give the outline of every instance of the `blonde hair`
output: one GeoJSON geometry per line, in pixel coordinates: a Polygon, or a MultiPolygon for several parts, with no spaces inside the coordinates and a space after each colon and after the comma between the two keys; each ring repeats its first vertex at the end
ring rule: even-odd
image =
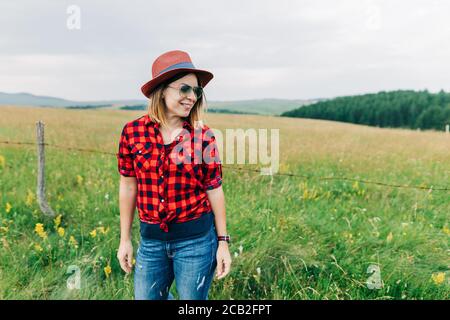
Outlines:
{"type": "MultiPolygon", "coordinates": [[[[169,84],[190,73],[191,72],[183,72],[167,80],[161,84],[155,89],[151,93],[149,99],[147,111],[150,118],[157,122],[162,126],[167,126],[166,110],[166,106],[162,95],[164,90],[169,84]]],[[[196,101],[193,107],[190,112],[188,117],[184,118],[192,125],[194,129],[199,127],[203,128],[203,119],[204,111],[207,107],[205,94],[203,93],[201,98],[196,101]]],[[[197,75],[196,75],[199,85],[200,83],[197,75]]]]}

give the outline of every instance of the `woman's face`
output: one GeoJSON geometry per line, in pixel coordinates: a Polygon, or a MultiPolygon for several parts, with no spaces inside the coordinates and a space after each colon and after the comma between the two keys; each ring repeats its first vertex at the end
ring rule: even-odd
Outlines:
{"type": "Polygon", "coordinates": [[[192,91],[186,96],[180,96],[179,89],[182,84],[186,84],[192,87],[198,86],[198,82],[195,74],[191,73],[169,84],[170,87],[165,88],[164,93],[164,100],[167,107],[168,116],[187,117],[197,100],[194,92],[192,91]]]}

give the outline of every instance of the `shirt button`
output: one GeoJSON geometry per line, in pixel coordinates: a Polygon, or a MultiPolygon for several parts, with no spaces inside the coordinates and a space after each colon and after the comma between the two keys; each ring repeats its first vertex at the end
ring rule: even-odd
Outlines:
{"type": "Polygon", "coordinates": [[[164,199],[161,199],[161,202],[164,202],[164,199]]]}
{"type": "Polygon", "coordinates": [[[162,178],[164,178],[164,175],[159,176],[162,178]]]}

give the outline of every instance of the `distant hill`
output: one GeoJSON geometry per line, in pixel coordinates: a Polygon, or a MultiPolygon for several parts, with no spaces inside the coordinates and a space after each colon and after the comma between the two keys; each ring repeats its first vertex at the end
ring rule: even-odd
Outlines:
{"type": "Polygon", "coordinates": [[[281,114],[280,116],[318,119],[331,120],[383,127],[395,127],[445,130],[445,124],[450,124],[450,93],[447,93],[442,90],[438,93],[431,93],[427,91],[398,90],[387,92],[383,91],[376,93],[352,96],[338,97],[299,108],[281,114]]]}
{"type": "Polygon", "coordinates": [[[286,111],[306,105],[320,101],[319,99],[309,100],[299,100],[277,99],[257,99],[253,100],[229,101],[208,101],[208,109],[224,109],[234,111],[254,113],[268,115],[279,115],[286,111]]]}
{"type": "MultiPolygon", "coordinates": [[[[207,112],[212,113],[218,113],[237,114],[257,114],[259,113],[254,113],[247,111],[242,111],[225,109],[213,108],[209,107],[207,112]]],[[[123,110],[146,110],[147,106],[145,105],[127,105],[125,106],[121,106],[120,109],[123,110]]]]}
{"type": "Polygon", "coordinates": [[[129,100],[115,100],[93,101],[78,101],[68,100],[60,98],[47,96],[41,96],[35,95],[28,93],[6,93],[0,92],[0,105],[34,106],[51,107],[73,107],[90,106],[92,107],[110,105],[108,106],[124,105],[143,104],[147,102],[144,100],[131,99],[129,100]]]}
{"type": "MultiPolygon", "coordinates": [[[[135,110],[144,110],[147,104],[147,100],[129,99],[131,100],[113,100],[91,101],[74,101],[55,97],[34,95],[29,93],[4,93],[0,92],[0,105],[30,106],[51,107],[81,109],[88,109],[99,108],[106,109],[110,108],[114,109],[135,110]]],[[[313,100],[299,100],[277,99],[255,99],[253,100],[227,101],[211,101],[207,100],[208,106],[208,111],[213,112],[240,113],[274,115],[278,115],[289,110],[316,102],[321,100],[317,99],[313,100]]]]}

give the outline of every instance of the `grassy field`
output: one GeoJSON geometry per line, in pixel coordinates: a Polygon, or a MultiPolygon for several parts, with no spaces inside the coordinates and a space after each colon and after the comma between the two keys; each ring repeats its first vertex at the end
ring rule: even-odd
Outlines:
{"type": "MultiPolygon", "coordinates": [[[[230,248],[233,260],[231,273],[223,279],[213,281],[209,299],[449,299],[449,280],[450,192],[388,187],[337,180],[320,180],[313,177],[342,176],[396,184],[409,184],[439,187],[450,186],[450,135],[440,132],[422,132],[393,129],[383,129],[326,121],[262,116],[209,114],[206,119],[209,126],[221,130],[228,128],[280,128],[280,171],[313,176],[308,180],[283,176],[262,176],[257,173],[234,170],[232,165],[224,166],[224,187],[227,211],[227,228],[233,239],[230,248]],[[370,266],[378,266],[383,287],[369,289],[366,282],[370,275],[367,271],[370,266]]],[[[118,178],[116,156],[46,147],[47,200],[61,218],[56,220],[42,216],[35,199],[37,158],[35,145],[10,145],[0,144],[0,299],[133,299],[133,280],[121,271],[116,257],[119,235],[118,178]],[[67,289],[68,269],[73,264],[81,271],[81,289],[67,289]]],[[[46,143],[116,153],[121,128],[125,123],[140,116],[142,111],[65,110],[42,108],[0,107],[0,140],[35,142],[35,121],[44,120],[46,143]]],[[[134,234],[136,250],[138,237],[138,224],[135,218],[134,234]]],[[[170,291],[177,296],[175,282],[170,291]]]]}

